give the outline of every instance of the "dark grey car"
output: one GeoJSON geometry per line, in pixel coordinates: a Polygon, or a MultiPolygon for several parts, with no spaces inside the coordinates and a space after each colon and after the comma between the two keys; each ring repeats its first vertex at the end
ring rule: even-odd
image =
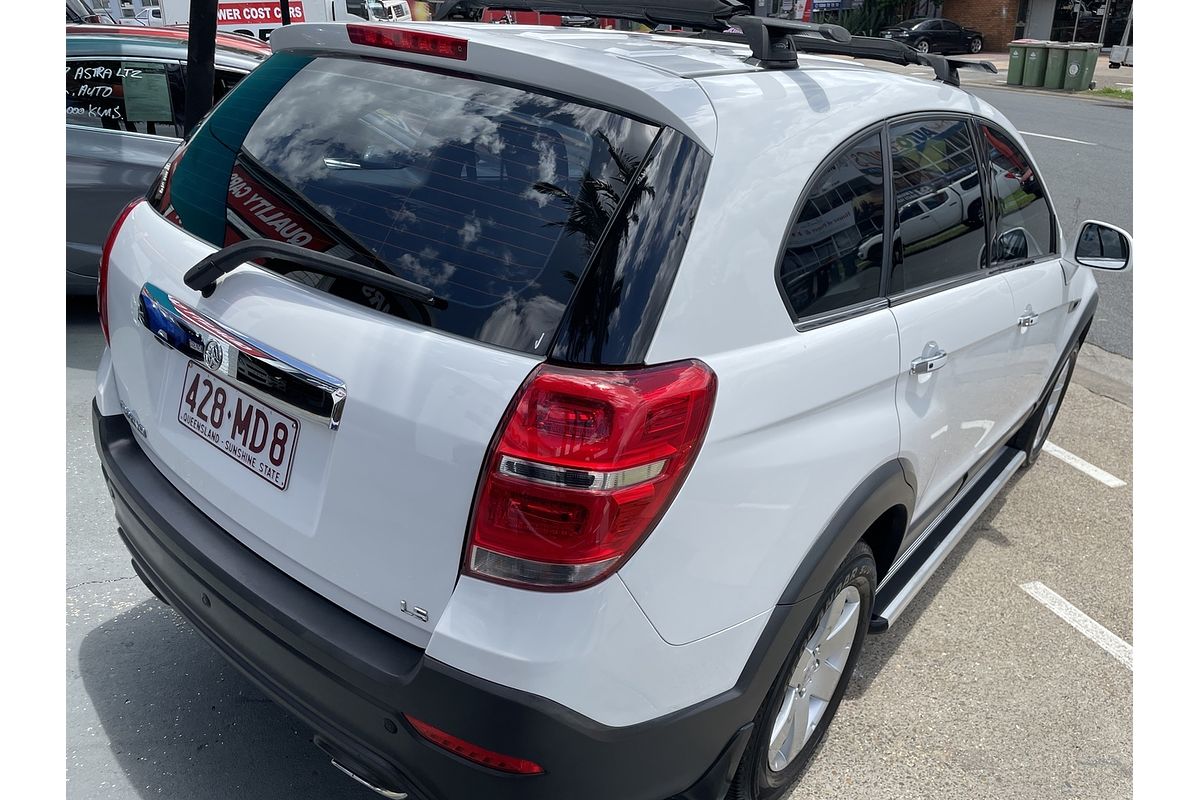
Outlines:
{"type": "MultiPolygon", "coordinates": [[[[132,199],[144,194],[180,142],[183,130],[184,93],[187,52],[186,28],[140,28],[100,25],[67,25],[66,88],[67,193],[66,198],[66,269],[68,294],[94,294],[101,251],[109,229],[120,210],[132,199]]],[[[267,45],[246,37],[218,34],[214,96],[218,99],[271,53],[267,45]]]]}

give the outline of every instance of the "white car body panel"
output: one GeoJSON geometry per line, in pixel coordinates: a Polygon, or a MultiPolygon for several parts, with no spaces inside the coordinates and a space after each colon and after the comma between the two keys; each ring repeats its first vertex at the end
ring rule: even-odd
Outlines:
{"type": "Polygon", "coordinates": [[[1051,258],[1004,273],[1013,295],[1015,308],[1020,315],[1029,312],[1037,315],[1035,325],[1020,328],[1013,356],[1010,379],[1021,396],[1036,395],[1051,378],[1051,374],[1066,345],[1062,337],[1070,328],[1068,313],[1071,296],[1070,287],[1064,283],[1062,266],[1059,258],[1051,258]]]}
{"type": "Polygon", "coordinates": [[[1002,275],[995,275],[896,305],[891,310],[898,324],[901,348],[895,403],[899,413],[901,445],[900,456],[914,465],[917,495],[913,516],[915,520],[946,493],[960,484],[965,475],[1016,423],[1021,414],[1034,403],[1031,395],[1027,404],[1010,378],[1014,351],[1020,335],[1010,289],[1002,275]],[[930,341],[947,354],[945,366],[933,372],[915,375],[909,370],[913,360],[922,357],[930,341]]]}
{"type": "Polygon", "coordinates": [[[846,497],[867,476],[899,453],[899,437],[894,403],[898,348],[896,323],[886,308],[834,325],[800,333],[791,326],[779,300],[787,335],[775,342],[728,351],[698,354],[718,376],[717,402],[704,445],[685,485],[661,522],[619,574],[665,640],[680,645],[730,627],[773,608],[804,555],[846,497]]]}
{"type": "Polygon", "coordinates": [[[546,595],[463,577],[439,622],[427,651],[430,656],[476,676],[552,699],[605,725],[624,726],[661,716],[722,693],[734,685],[746,661],[737,654],[750,653],[769,617],[768,612],[683,647],[669,645],[657,634],[620,579],[615,578],[576,592],[546,595]]]}
{"type": "MultiPolygon", "coordinates": [[[[109,280],[111,349],[119,396],[150,431],[143,447],[174,476],[177,488],[243,543],[291,576],[374,625],[423,646],[455,586],[472,499],[484,453],[512,396],[537,361],[527,356],[486,347],[390,317],[253,268],[243,267],[223,279],[220,293],[206,299],[183,284],[183,271],[215,248],[179,230],[145,204],[128,217],[115,246],[109,280]],[[339,431],[303,418],[290,485],[282,492],[177,422],[186,357],[157,343],[135,317],[135,300],[144,282],[150,282],[226,325],[329,372],[345,382],[348,395],[339,431]],[[428,621],[402,612],[402,603],[426,610],[428,621]],[[173,243],[169,256],[155,245],[166,239],[173,243]]],[[[286,413],[277,401],[265,402],[286,413]]]]}

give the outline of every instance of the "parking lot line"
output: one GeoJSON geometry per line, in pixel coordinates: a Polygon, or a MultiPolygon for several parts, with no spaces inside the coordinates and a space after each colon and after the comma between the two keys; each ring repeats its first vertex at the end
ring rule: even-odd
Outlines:
{"type": "Polygon", "coordinates": [[[1129,669],[1133,669],[1132,661],[1133,647],[1040,582],[1035,581],[1021,584],[1021,588],[1077,630],[1102,648],[1129,669]]]}
{"type": "Polygon", "coordinates": [[[1096,143],[1089,142],[1075,139],[1025,131],[1018,131],[1025,136],[1030,136],[1085,145],[1090,146],[1096,146],[1096,143]]]}
{"type": "Polygon", "coordinates": [[[1043,446],[1044,451],[1072,466],[1098,481],[1112,488],[1118,488],[1126,485],[1126,482],[1095,466],[1075,455],[1048,441],[1043,446]]]}

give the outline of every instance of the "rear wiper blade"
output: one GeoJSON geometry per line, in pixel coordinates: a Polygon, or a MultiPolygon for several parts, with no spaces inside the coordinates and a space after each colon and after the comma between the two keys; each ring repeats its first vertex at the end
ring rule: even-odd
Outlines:
{"type": "MultiPolygon", "coordinates": [[[[371,286],[396,293],[437,309],[447,308],[447,300],[436,295],[430,288],[368,266],[285,242],[265,239],[249,239],[226,247],[199,261],[185,273],[184,281],[187,286],[202,293],[206,297],[211,295],[219,278],[247,261],[260,258],[274,258],[303,267],[307,270],[332,277],[356,280],[371,286]]],[[[279,272],[277,268],[268,266],[264,268],[279,272]]]]}

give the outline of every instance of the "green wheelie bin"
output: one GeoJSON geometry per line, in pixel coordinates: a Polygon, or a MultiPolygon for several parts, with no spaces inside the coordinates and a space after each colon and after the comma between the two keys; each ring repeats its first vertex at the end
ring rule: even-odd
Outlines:
{"type": "Polygon", "coordinates": [[[1066,43],[1056,42],[1051,42],[1048,46],[1045,75],[1043,83],[1044,87],[1050,89],[1062,89],[1065,75],[1067,56],[1070,48],[1066,43]]]}
{"type": "Polygon", "coordinates": [[[1046,70],[1047,43],[1042,41],[1029,43],[1026,47],[1025,62],[1021,85],[1027,87],[1042,87],[1046,70]]]}
{"type": "Polygon", "coordinates": [[[1066,65],[1065,75],[1062,88],[1068,91],[1079,91],[1087,86],[1084,82],[1086,75],[1086,65],[1088,53],[1088,46],[1084,44],[1072,44],[1069,48],[1066,65]]]}
{"type": "Polygon", "coordinates": [[[1085,67],[1085,75],[1081,84],[1081,89],[1090,89],[1093,82],[1096,68],[1101,49],[1100,43],[1089,43],[1087,47],[1085,67]]]}
{"type": "Polygon", "coordinates": [[[1010,56],[1008,64],[1007,77],[1007,85],[1020,86],[1022,80],[1026,54],[1026,47],[1029,40],[1018,40],[1010,42],[1008,47],[1010,56]]]}

